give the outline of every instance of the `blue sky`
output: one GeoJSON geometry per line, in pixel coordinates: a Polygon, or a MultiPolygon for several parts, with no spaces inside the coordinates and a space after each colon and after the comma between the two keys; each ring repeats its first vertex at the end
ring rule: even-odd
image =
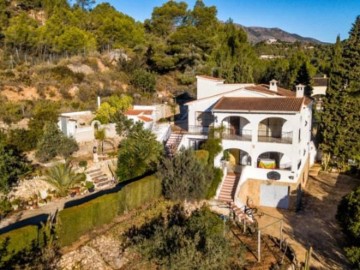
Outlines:
{"type": "MultiPolygon", "coordinates": [[[[357,15],[360,15],[360,0],[204,0],[206,5],[215,5],[218,10],[218,18],[225,21],[229,18],[233,18],[234,22],[249,26],[278,27],[286,31],[308,37],[312,37],[325,42],[335,42],[337,34],[340,34],[342,40],[347,38],[349,30],[357,15]]],[[[102,2],[108,2],[114,6],[118,10],[131,16],[137,20],[142,21],[147,18],[150,18],[152,11],[155,6],[160,6],[168,0],[110,0],[106,1],[98,0],[97,3],[102,2]]],[[[185,0],[191,8],[194,4],[196,0],[185,0]]]]}

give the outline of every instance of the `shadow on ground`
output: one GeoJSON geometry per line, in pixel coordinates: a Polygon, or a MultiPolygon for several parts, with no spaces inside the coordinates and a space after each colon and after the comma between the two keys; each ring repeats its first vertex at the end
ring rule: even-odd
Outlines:
{"type": "Polygon", "coordinates": [[[310,177],[303,197],[301,210],[297,212],[283,210],[266,208],[264,211],[278,217],[282,217],[284,221],[284,231],[285,235],[293,245],[300,261],[304,261],[306,249],[311,246],[313,247],[313,254],[311,262],[312,269],[350,269],[343,251],[345,243],[345,237],[338,224],[335,217],[337,211],[337,207],[342,197],[347,194],[355,187],[360,184],[360,180],[344,175],[322,173],[318,176],[314,177],[310,177]]]}

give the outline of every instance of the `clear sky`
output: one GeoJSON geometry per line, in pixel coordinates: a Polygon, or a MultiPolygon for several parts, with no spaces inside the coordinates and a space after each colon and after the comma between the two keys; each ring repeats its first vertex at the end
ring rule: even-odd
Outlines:
{"type": "MultiPolygon", "coordinates": [[[[357,15],[360,15],[360,0],[204,0],[205,5],[215,5],[218,10],[218,19],[225,21],[231,17],[234,22],[247,26],[277,27],[291,33],[295,33],[307,37],[312,37],[325,42],[335,42],[337,34],[340,34],[342,40],[347,38],[349,30],[357,15]]],[[[150,18],[153,8],[167,2],[167,0],[96,0],[97,3],[104,2],[108,2],[118,10],[129,15],[137,20],[142,21],[147,18],[150,18]]],[[[192,9],[196,0],[185,0],[192,9]]]]}

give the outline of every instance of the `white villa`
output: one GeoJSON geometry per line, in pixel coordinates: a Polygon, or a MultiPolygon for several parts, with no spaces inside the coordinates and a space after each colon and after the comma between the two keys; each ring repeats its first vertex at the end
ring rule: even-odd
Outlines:
{"type": "MultiPolygon", "coordinates": [[[[81,111],[79,112],[75,112],[63,113],[59,116],[58,123],[59,128],[66,136],[74,138],[79,143],[83,143],[95,141],[95,130],[98,128],[105,129],[107,139],[112,139],[119,140],[120,138],[116,132],[116,124],[112,123],[106,124],[101,124],[98,120],[94,120],[96,115],[90,111],[81,111]]],[[[159,142],[164,143],[169,138],[171,131],[169,124],[159,124],[156,122],[166,114],[165,109],[163,105],[146,106],[136,105],[131,109],[124,113],[128,118],[133,120],[134,122],[138,121],[143,122],[144,128],[152,131],[159,142]]]]}
{"type": "Polygon", "coordinates": [[[221,130],[217,133],[222,139],[222,147],[229,155],[228,161],[223,160],[224,153],[219,154],[215,159],[215,166],[222,167],[225,175],[222,185],[218,188],[217,199],[225,201],[230,201],[222,193],[225,188],[224,183],[229,175],[233,175],[238,178],[234,183],[233,192],[231,200],[239,207],[246,205],[250,200],[252,204],[264,206],[295,209],[300,201],[301,191],[307,182],[309,166],[313,165],[316,152],[314,145],[311,140],[312,106],[312,101],[304,96],[304,85],[298,85],[295,92],[278,87],[276,81],[272,80],[269,85],[241,84],[225,84],[224,80],[206,76],[197,76],[197,100],[187,103],[188,111],[188,125],[186,134],[182,136],[179,147],[190,147],[196,149],[206,140],[210,129],[221,130]]]}

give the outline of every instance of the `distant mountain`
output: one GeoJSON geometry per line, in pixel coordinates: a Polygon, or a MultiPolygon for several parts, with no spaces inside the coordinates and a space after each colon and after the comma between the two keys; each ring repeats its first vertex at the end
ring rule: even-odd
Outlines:
{"type": "Polygon", "coordinates": [[[240,25],[239,26],[241,27],[247,32],[249,41],[252,43],[256,43],[269,40],[274,39],[281,41],[288,42],[292,43],[298,41],[303,43],[324,44],[326,44],[325,43],[313,38],[307,37],[303,37],[297,34],[289,33],[281,29],[277,28],[254,27],[247,27],[240,25]]]}

